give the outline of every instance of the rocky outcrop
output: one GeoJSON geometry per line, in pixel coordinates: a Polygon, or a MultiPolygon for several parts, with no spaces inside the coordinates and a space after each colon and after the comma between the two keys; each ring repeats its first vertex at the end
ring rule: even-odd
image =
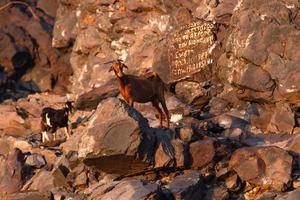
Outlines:
{"type": "MultiPolygon", "coordinates": [[[[14,3],[2,10],[0,14],[1,18],[0,23],[1,27],[0,32],[0,47],[3,50],[0,55],[0,71],[4,74],[4,79],[0,81],[1,85],[0,94],[0,101],[9,98],[17,99],[25,96],[31,93],[42,91],[48,91],[52,90],[61,94],[67,91],[68,79],[72,72],[69,67],[68,63],[68,53],[52,48],[51,43],[52,32],[55,18],[58,1],[54,0],[49,3],[45,1],[24,1],[24,3],[14,3]]],[[[1,6],[5,6],[9,1],[1,1],[1,6]]]]}
{"type": "Polygon", "coordinates": [[[78,149],[79,157],[86,158],[85,162],[88,164],[92,164],[94,162],[105,171],[110,170],[114,171],[113,166],[118,170],[125,171],[125,165],[133,169],[135,164],[138,168],[143,166],[142,163],[135,162],[134,159],[137,158],[141,161],[151,161],[154,150],[154,146],[155,138],[153,132],[148,125],[147,120],[133,108],[128,106],[124,101],[114,98],[110,98],[99,104],[95,113],[84,132],[82,133],[81,138],[78,144],[78,149]]]}
{"type": "MultiPolygon", "coordinates": [[[[246,0],[232,0],[222,1],[210,0],[196,1],[116,0],[62,1],[26,0],[25,4],[11,5],[4,9],[0,8],[0,47],[5,50],[0,52],[0,192],[0,199],[161,199],[290,199],[297,198],[300,179],[299,144],[299,72],[298,40],[299,18],[299,2],[291,0],[270,1],[246,0]],[[135,103],[133,108],[124,102],[119,93],[114,75],[108,71],[111,65],[110,60],[122,59],[129,68],[125,73],[142,75],[154,70],[166,84],[166,102],[170,112],[171,128],[161,128],[152,105],[135,103]],[[42,144],[40,134],[40,114],[43,107],[61,108],[67,100],[73,101],[75,109],[69,116],[70,137],[66,139],[63,128],[48,134],[50,141],[42,144]],[[46,92],[28,95],[40,91],[46,92]]],[[[0,2],[0,7],[7,2],[0,2]]]]}

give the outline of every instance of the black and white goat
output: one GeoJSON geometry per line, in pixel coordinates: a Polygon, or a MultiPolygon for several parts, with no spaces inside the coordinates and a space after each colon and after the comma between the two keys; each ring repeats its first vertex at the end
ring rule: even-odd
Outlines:
{"type": "Polygon", "coordinates": [[[67,103],[66,101],[65,107],[61,109],[54,109],[50,107],[43,108],[41,115],[42,119],[41,121],[42,141],[44,144],[45,140],[45,139],[49,141],[48,137],[47,132],[53,133],[59,128],[65,128],[65,133],[67,138],[69,138],[69,129],[68,127],[69,115],[72,110],[72,103],[68,101],[67,103]]]}

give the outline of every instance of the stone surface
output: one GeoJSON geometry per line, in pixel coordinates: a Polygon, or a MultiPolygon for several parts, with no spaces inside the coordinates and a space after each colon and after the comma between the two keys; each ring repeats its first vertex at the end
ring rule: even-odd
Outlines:
{"type": "Polygon", "coordinates": [[[20,191],[24,183],[22,171],[22,169],[24,165],[24,156],[21,151],[22,150],[16,149],[12,149],[14,150],[10,151],[6,158],[1,155],[0,160],[1,158],[0,167],[0,194],[8,194],[20,191]]]}
{"type": "Polygon", "coordinates": [[[253,185],[267,187],[271,188],[277,191],[283,190],[291,179],[292,162],[293,158],[285,151],[277,147],[245,147],[239,149],[235,151],[230,160],[230,168],[237,172],[238,176],[243,180],[248,182],[253,185]]]}
{"type": "MultiPolygon", "coordinates": [[[[0,47],[7,50],[1,52],[0,59],[0,64],[7,76],[7,81],[1,93],[0,101],[9,98],[16,99],[27,96],[28,94],[43,91],[47,91],[51,90],[61,94],[67,91],[68,77],[71,75],[72,71],[68,69],[67,54],[52,48],[51,43],[52,32],[58,1],[55,0],[48,4],[42,1],[33,1],[28,3],[31,9],[28,9],[26,5],[14,4],[6,8],[0,13],[1,17],[0,23],[1,27],[0,34],[0,47]],[[32,11],[35,15],[35,18],[32,14],[32,11]]],[[[1,2],[2,7],[6,1],[1,2]]]]}
{"type": "Polygon", "coordinates": [[[43,167],[46,163],[46,162],[43,156],[42,156],[38,154],[34,154],[27,156],[25,161],[25,165],[26,164],[33,167],[38,168],[39,168],[43,167]]]}
{"type": "Polygon", "coordinates": [[[165,186],[167,188],[171,191],[175,199],[197,199],[200,197],[204,195],[204,190],[201,176],[200,176],[199,172],[194,171],[190,173],[176,176],[172,182],[165,186]]]}
{"type": "Polygon", "coordinates": [[[93,89],[90,91],[79,96],[78,99],[77,99],[74,107],[77,109],[82,110],[91,110],[96,109],[99,103],[103,100],[110,97],[115,97],[117,96],[119,92],[115,80],[113,80],[108,83],[107,84],[97,88],[93,89]]]}
{"type": "Polygon", "coordinates": [[[143,182],[139,180],[133,179],[127,179],[125,180],[116,182],[108,183],[95,189],[97,190],[88,198],[89,200],[104,199],[118,199],[122,200],[131,199],[136,199],[136,200],[145,198],[152,193],[156,192],[157,188],[158,190],[158,185],[151,183],[143,182]]]}
{"type": "Polygon", "coordinates": [[[127,166],[134,170],[133,164],[135,164],[137,168],[144,167],[148,164],[141,161],[152,160],[152,156],[154,149],[153,145],[155,140],[153,132],[149,127],[146,119],[141,116],[134,108],[130,107],[123,101],[116,98],[110,98],[99,104],[99,105],[93,117],[92,117],[79,142],[79,150],[78,148],[79,157],[85,158],[88,165],[92,164],[94,162],[104,171],[108,170],[112,172],[113,170],[125,172],[125,162],[127,166]]]}
{"type": "Polygon", "coordinates": [[[66,188],[70,186],[68,185],[65,177],[61,171],[60,169],[56,169],[52,171],[48,171],[42,170],[37,173],[31,178],[30,182],[27,182],[23,190],[35,190],[41,192],[48,192],[51,190],[55,188],[61,188],[59,187],[66,188]]]}
{"type": "Polygon", "coordinates": [[[299,199],[300,197],[300,189],[296,189],[296,190],[289,192],[286,194],[280,195],[273,199],[276,200],[290,200],[299,199]]]}
{"type": "Polygon", "coordinates": [[[190,144],[189,150],[191,155],[191,166],[194,168],[199,168],[203,167],[213,161],[215,154],[214,141],[208,138],[207,139],[201,140],[199,140],[190,144]]]}

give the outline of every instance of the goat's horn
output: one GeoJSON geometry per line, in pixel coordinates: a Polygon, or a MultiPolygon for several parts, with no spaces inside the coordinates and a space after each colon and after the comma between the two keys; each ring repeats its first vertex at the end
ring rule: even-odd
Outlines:
{"type": "Polygon", "coordinates": [[[117,59],[118,62],[125,62],[121,59],[117,59]]]}
{"type": "Polygon", "coordinates": [[[102,64],[107,64],[115,62],[113,61],[109,61],[104,63],[102,64]]]}

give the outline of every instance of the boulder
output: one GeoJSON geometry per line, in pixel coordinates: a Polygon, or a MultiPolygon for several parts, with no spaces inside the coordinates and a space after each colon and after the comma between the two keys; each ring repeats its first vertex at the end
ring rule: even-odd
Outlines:
{"type": "Polygon", "coordinates": [[[97,165],[97,167],[103,171],[108,171],[116,173],[123,173],[127,170],[131,170],[140,169],[148,165],[142,161],[151,161],[154,150],[155,137],[152,130],[149,127],[146,119],[139,113],[135,109],[131,107],[122,100],[115,98],[109,98],[99,104],[95,113],[90,120],[80,139],[78,147],[79,157],[84,158],[87,165],[97,165]]]}
{"type": "Polygon", "coordinates": [[[300,197],[300,189],[296,189],[296,190],[289,192],[288,193],[279,195],[274,198],[274,200],[290,200],[299,199],[300,197]]]}
{"type": "Polygon", "coordinates": [[[295,123],[294,115],[289,105],[285,104],[278,103],[277,105],[254,105],[255,107],[255,111],[254,113],[250,115],[250,119],[251,125],[256,127],[263,131],[263,132],[280,133],[292,133],[295,123]]]}
{"type": "Polygon", "coordinates": [[[40,168],[44,166],[45,164],[46,166],[46,162],[43,156],[38,154],[32,154],[28,156],[27,156],[25,161],[25,165],[26,163],[29,167],[30,166],[37,168],[40,168]]]}
{"type": "Polygon", "coordinates": [[[11,150],[7,156],[8,157],[5,157],[1,155],[0,160],[1,160],[0,165],[0,194],[8,194],[20,191],[24,183],[23,176],[24,176],[23,172],[24,160],[24,156],[20,150],[16,148],[11,150]]]}
{"type": "Polygon", "coordinates": [[[42,170],[38,172],[31,178],[29,182],[27,182],[23,189],[24,190],[30,190],[42,192],[48,192],[56,188],[68,188],[69,186],[67,182],[65,177],[60,169],[53,169],[55,170],[51,171],[42,170]]]}
{"type": "Polygon", "coordinates": [[[293,158],[284,150],[277,147],[243,147],[235,151],[232,156],[229,164],[231,169],[235,171],[241,179],[248,182],[253,185],[272,189],[278,191],[283,191],[291,179],[291,175],[292,165],[293,158]]]}
{"type": "Polygon", "coordinates": [[[214,142],[212,139],[208,138],[205,139],[196,141],[190,144],[189,149],[191,157],[191,166],[194,168],[201,168],[213,161],[215,154],[214,142]]]}
{"type": "Polygon", "coordinates": [[[79,96],[75,103],[75,108],[81,110],[92,110],[96,109],[99,103],[103,100],[110,97],[115,97],[117,96],[119,92],[117,86],[116,80],[112,79],[114,80],[112,80],[106,84],[100,87],[92,89],[92,90],[79,96]]]}
{"type": "Polygon", "coordinates": [[[176,176],[172,182],[165,186],[173,195],[175,199],[186,199],[195,200],[200,198],[198,197],[203,197],[205,193],[204,185],[200,173],[196,171],[192,171],[192,172],[185,174],[176,176]]]}
{"type": "Polygon", "coordinates": [[[267,4],[256,1],[247,0],[242,3],[238,1],[229,1],[225,3],[220,3],[215,10],[222,4],[233,5],[231,13],[230,23],[233,29],[228,29],[223,42],[225,44],[224,53],[219,57],[217,69],[215,68],[217,76],[222,80],[222,83],[227,84],[240,89],[239,97],[246,100],[272,102],[280,100],[296,103],[299,93],[297,87],[298,82],[297,80],[299,68],[297,54],[295,49],[298,43],[290,39],[284,43],[285,38],[295,38],[299,33],[291,21],[289,16],[293,15],[299,11],[298,3],[286,1],[282,4],[276,0],[270,1],[267,4]],[[275,19],[280,23],[275,23],[271,19],[275,19]],[[253,12],[258,14],[253,18],[253,12]],[[285,49],[288,45],[288,50],[285,49]]]}

